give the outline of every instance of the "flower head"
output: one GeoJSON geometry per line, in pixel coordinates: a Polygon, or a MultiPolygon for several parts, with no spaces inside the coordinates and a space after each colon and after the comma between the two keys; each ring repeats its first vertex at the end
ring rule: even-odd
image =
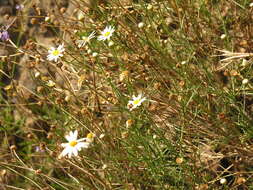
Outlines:
{"type": "Polygon", "coordinates": [[[48,50],[49,56],[48,54],[47,58],[49,61],[53,61],[53,59],[56,63],[58,59],[58,58],[63,56],[63,52],[65,51],[64,45],[62,44],[60,45],[56,48],[52,47],[48,50]]]}
{"type": "Polygon", "coordinates": [[[44,152],[46,151],[39,146],[36,146],[35,149],[36,152],[44,152]]]}
{"type": "Polygon", "coordinates": [[[130,111],[131,111],[141,105],[144,100],[145,102],[146,98],[141,96],[143,95],[141,94],[139,94],[136,98],[133,94],[133,99],[128,102],[127,106],[130,111]]]}
{"type": "Polygon", "coordinates": [[[77,42],[78,48],[80,48],[84,46],[88,43],[89,43],[92,38],[95,38],[95,33],[97,32],[93,31],[88,37],[86,36],[82,36],[82,39],[80,40],[75,41],[77,42]]]}
{"type": "Polygon", "coordinates": [[[102,31],[100,36],[98,38],[99,41],[102,41],[109,40],[115,30],[114,27],[110,26],[106,26],[106,28],[102,31]]]}
{"type": "Polygon", "coordinates": [[[6,41],[9,40],[9,34],[7,30],[2,30],[4,31],[0,32],[0,38],[2,41],[6,41]]]}
{"type": "Polygon", "coordinates": [[[79,151],[83,148],[88,148],[90,143],[91,142],[82,142],[87,139],[85,138],[77,140],[78,133],[76,129],[74,132],[70,131],[69,135],[66,135],[65,138],[67,139],[68,143],[62,143],[61,146],[65,148],[64,149],[60,155],[60,157],[63,157],[67,155],[70,159],[72,155],[77,156],[78,156],[78,151],[79,151]]]}
{"type": "Polygon", "coordinates": [[[19,5],[18,3],[15,7],[17,10],[20,10],[24,8],[24,5],[22,4],[19,5]]]}
{"type": "Polygon", "coordinates": [[[91,143],[95,140],[93,139],[97,136],[93,133],[88,133],[85,139],[86,139],[86,142],[91,143]]]}

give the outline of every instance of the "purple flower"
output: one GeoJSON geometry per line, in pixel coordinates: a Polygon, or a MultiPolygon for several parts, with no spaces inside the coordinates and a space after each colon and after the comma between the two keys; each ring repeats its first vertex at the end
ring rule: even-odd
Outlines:
{"type": "Polygon", "coordinates": [[[7,30],[3,30],[0,34],[0,39],[3,41],[5,41],[9,40],[9,34],[7,30]]]}
{"type": "Polygon", "coordinates": [[[41,147],[40,146],[36,146],[35,149],[36,152],[44,152],[46,150],[41,149],[41,147]]]}
{"type": "Polygon", "coordinates": [[[20,10],[24,8],[24,5],[20,4],[19,6],[18,4],[14,7],[18,10],[20,10]]]}

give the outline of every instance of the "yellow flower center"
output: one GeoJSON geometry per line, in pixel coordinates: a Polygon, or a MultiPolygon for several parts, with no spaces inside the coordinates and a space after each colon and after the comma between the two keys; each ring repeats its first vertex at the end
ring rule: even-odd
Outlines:
{"type": "Polygon", "coordinates": [[[75,147],[77,145],[77,141],[71,141],[70,143],[69,141],[69,145],[73,147],[75,147]]]}
{"type": "Polygon", "coordinates": [[[139,104],[140,100],[138,99],[136,100],[134,100],[133,103],[135,105],[139,104]]]}
{"type": "Polygon", "coordinates": [[[60,54],[60,51],[57,49],[53,51],[52,54],[52,55],[57,56],[60,54]]]}
{"type": "Polygon", "coordinates": [[[94,134],[92,133],[88,133],[87,136],[87,138],[92,139],[94,136],[94,134]]]}
{"type": "Polygon", "coordinates": [[[110,33],[109,31],[105,33],[104,36],[107,37],[111,34],[110,33]]]}

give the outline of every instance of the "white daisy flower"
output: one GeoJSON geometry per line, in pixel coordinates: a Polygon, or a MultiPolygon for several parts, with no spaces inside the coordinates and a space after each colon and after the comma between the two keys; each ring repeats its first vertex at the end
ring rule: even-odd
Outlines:
{"type": "Polygon", "coordinates": [[[110,26],[106,26],[106,28],[102,31],[100,36],[98,36],[98,40],[101,41],[109,40],[115,30],[114,27],[110,26]]]}
{"type": "Polygon", "coordinates": [[[47,58],[49,61],[53,61],[57,62],[58,58],[63,56],[63,52],[65,51],[64,44],[59,45],[57,48],[52,47],[48,50],[49,56],[48,54],[47,58]]]}
{"type": "Polygon", "coordinates": [[[146,98],[141,96],[143,95],[141,94],[139,94],[136,98],[133,94],[133,100],[130,100],[127,105],[128,109],[131,111],[141,105],[144,100],[145,102],[146,98]]]}
{"type": "Polygon", "coordinates": [[[82,36],[82,39],[81,40],[77,40],[76,42],[78,46],[78,48],[80,48],[84,46],[88,43],[89,43],[92,38],[95,38],[95,33],[97,32],[93,31],[88,37],[86,36],[82,36]]]}
{"type": "Polygon", "coordinates": [[[79,151],[83,148],[88,148],[91,142],[82,142],[86,140],[87,141],[86,138],[84,138],[77,140],[78,133],[76,129],[74,132],[70,131],[69,135],[66,135],[65,138],[67,139],[68,143],[62,143],[61,146],[65,148],[64,149],[60,155],[60,157],[63,157],[67,155],[70,159],[72,155],[77,156],[78,156],[78,151],[79,151]]]}

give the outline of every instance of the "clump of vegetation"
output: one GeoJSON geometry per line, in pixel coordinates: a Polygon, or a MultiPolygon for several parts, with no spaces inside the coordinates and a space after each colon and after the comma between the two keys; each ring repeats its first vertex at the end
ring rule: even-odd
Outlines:
{"type": "Polygon", "coordinates": [[[252,189],[253,161],[253,116],[251,112],[253,108],[252,87],[252,18],[253,5],[249,0],[225,1],[154,0],[68,1],[50,0],[46,1],[26,1],[21,4],[8,4],[14,7],[9,13],[3,12],[3,27],[0,34],[1,42],[1,71],[0,118],[1,123],[0,189],[80,190],[93,189],[160,190],[196,189],[200,190],[215,189],[252,189]]]}

